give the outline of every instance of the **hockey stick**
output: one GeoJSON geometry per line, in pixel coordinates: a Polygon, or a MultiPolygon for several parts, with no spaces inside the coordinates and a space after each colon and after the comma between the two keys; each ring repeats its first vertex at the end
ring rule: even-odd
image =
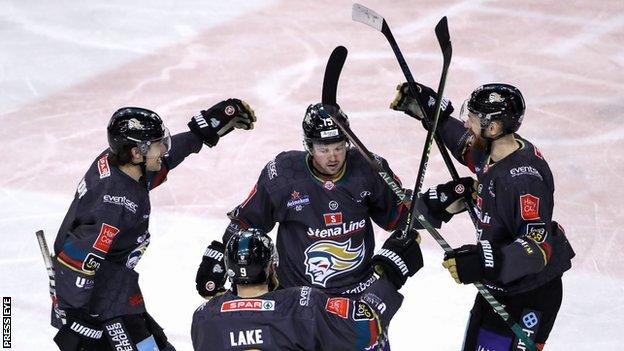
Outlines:
{"type": "MultiPolygon", "coordinates": [[[[338,81],[348,53],[347,49],[342,46],[337,46],[332,52],[328,60],[324,76],[322,92],[322,100],[323,104],[331,105],[338,107],[336,99],[338,81]]],[[[386,183],[390,185],[392,189],[397,195],[402,202],[407,196],[402,187],[395,181],[390,172],[381,171],[380,174],[386,183]]],[[[365,152],[361,155],[371,164],[376,164],[377,162],[373,155],[351,131],[351,135],[347,138],[350,140],[356,140],[359,145],[364,148],[365,152]]],[[[334,117],[330,116],[335,123],[334,117]]]]}
{"type": "Polygon", "coordinates": [[[60,310],[57,303],[55,281],[55,275],[53,266],[52,262],[52,258],[50,254],[43,230],[39,230],[36,232],[36,236],[43,259],[47,272],[49,279],[49,291],[52,301],[55,312],[64,325],[66,323],[64,311],[60,310]]]}
{"type": "MultiPolygon", "coordinates": [[[[343,123],[339,119],[335,119],[331,116],[334,121],[347,137],[360,152],[373,168],[396,194],[398,197],[405,196],[401,188],[393,181],[392,177],[387,177],[389,170],[385,169],[381,163],[375,161],[373,156],[361,142],[349,127],[343,123]]],[[[472,284],[477,288],[479,292],[495,311],[505,322],[518,338],[526,345],[528,350],[533,351],[537,351],[534,343],[523,330],[520,325],[512,320],[504,308],[480,282],[476,282],[472,284]]],[[[413,215],[430,234],[443,249],[445,253],[452,253],[453,249],[441,235],[418,210],[416,206],[412,206],[413,215]]],[[[419,201],[414,198],[413,202],[419,201]]],[[[415,196],[422,196],[416,193],[415,196]]]]}
{"type": "MultiPolygon", "coordinates": [[[[328,60],[325,71],[322,89],[322,103],[325,105],[330,105],[339,108],[336,100],[337,91],[337,87],[340,75],[348,54],[348,50],[342,46],[337,46],[332,52],[328,60]]],[[[385,345],[387,342],[387,332],[384,328],[378,339],[376,350],[380,351],[384,350],[385,345]]],[[[398,197],[403,201],[406,195],[398,184],[392,180],[393,178],[386,173],[382,177],[390,178],[395,185],[398,197]]],[[[336,121],[333,116],[324,109],[319,110],[324,116],[326,118],[331,118],[334,122],[336,121]]],[[[374,163],[370,152],[366,149],[367,153],[363,155],[369,163],[374,163]]],[[[358,138],[353,135],[353,137],[358,138]]]]}
{"type": "MultiPolygon", "coordinates": [[[[414,89],[415,81],[402,53],[385,19],[374,11],[360,4],[354,3],[352,9],[352,20],[365,24],[379,31],[385,36],[393,51],[403,73],[408,83],[408,87],[413,97],[417,96],[414,89]]],[[[447,150],[439,134],[434,132],[434,139],[453,180],[458,181],[459,175],[447,150]]],[[[431,140],[428,139],[432,129],[436,129],[440,103],[442,98],[442,93],[438,89],[438,98],[436,102],[436,114],[433,124],[429,116],[425,116],[424,122],[428,128],[427,140],[425,145],[424,150],[431,150],[431,140]]],[[[475,227],[477,227],[477,215],[466,197],[466,205],[468,212],[475,227]]],[[[424,169],[420,167],[416,184],[422,184],[424,180],[424,169]]],[[[442,43],[441,38],[438,34],[438,27],[440,23],[436,27],[436,34],[442,47],[442,43]]],[[[425,161],[421,157],[421,165],[426,166],[428,159],[425,161]]],[[[448,30],[446,27],[446,37],[448,41],[448,30]]],[[[448,54],[450,59],[451,51],[449,50],[448,54]]],[[[443,47],[443,54],[446,55],[443,47]]],[[[448,46],[450,47],[450,41],[448,46]]]]}
{"type": "MultiPolygon", "coordinates": [[[[350,128],[349,126],[343,123],[341,119],[337,118],[332,114],[328,114],[336,125],[342,130],[350,141],[358,150],[375,171],[377,172],[397,196],[401,199],[405,199],[405,194],[402,188],[393,178],[389,169],[386,169],[364,145],[350,128]]],[[[343,47],[337,47],[332,53],[328,61],[328,66],[326,67],[323,88],[323,102],[337,106],[336,101],[336,96],[337,86],[341,71],[347,56],[347,50],[343,47]]],[[[518,323],[514,322],[504,308],[480,282],[474,283],[479,292],[492,307],[497,314],[502,318],[509,327],[527,347],[531,351],[537,351],[534,343],[522,329],[518,323]]],[[[412,206],[413,215],[438,243],[446,253],[451,253],[454,251],[441,235],[426,219],[418,210],[416,206],[412,206]]],[[[328,113],[323,108],[322,113],[328,113]]],[[[413,194],[418,197],[418,192],[413,194]]],[[[413,204],[418,200],[414,199],[413,204]]]]}
{"type": "MultiPolygon", "coordinates": [[[[448,30],[448,25],[447,18],[443,17],[435,27],[436,36],[443,54],[443,67],[438,88],[439,93],[434,106],[435,115],[432,123],[429,128],[422,154],[417,178],[413,194],[419,194],[422,188],[424,177],[427,167],[434,136],[438,124],[442,98],[448,71],[450,64],[452,53],[452,47],[448,30]]],[[[415,222],[408,217],[407,227],[404,234],[410,233],[415,222]]],[[[417,201],[412,201],[410,208],[409,216],[414,215],[414,208],[417,201]]]]}

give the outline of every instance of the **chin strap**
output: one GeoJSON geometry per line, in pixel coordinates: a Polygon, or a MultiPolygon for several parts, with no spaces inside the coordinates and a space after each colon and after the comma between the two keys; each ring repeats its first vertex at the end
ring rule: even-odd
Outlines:
{"type": "Polygon", "coordinates": [[[149,189],[149,186],[147,182],[146,175],[147,175],[146,168],[146,156],[142,154],[142,161],[138,163],[132,162],[133,165],[138,166],[140,167],[141,173],[141,177],[139,178],[139,182],[143,184],[146,188],[147,189],[149,189]]]}

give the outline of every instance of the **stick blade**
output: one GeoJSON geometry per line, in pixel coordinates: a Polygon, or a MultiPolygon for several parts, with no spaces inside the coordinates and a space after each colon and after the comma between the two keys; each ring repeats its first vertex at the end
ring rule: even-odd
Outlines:
{"type": "Polygon", "coordinates": [[[337,46],[332,52],[328,60],[324,75],[322,95],[322,104],[337,105],[336,99],[337,91],[337,87],[340,75],[348,54],[348,50],[343,46],[337,46]]]}
{"type": "Polygon", "coordinates": [[[452,54],[452,46],[450,40],[450,36],[448,28],[448,21],[445,15],[438,23],[435,28],[435,33],[438,41],[443,53],[444,59],[445,64],[450,62],[452,54]]]}
{"type": "Polygon", "coordinates": [[[357,22],[363,23],[372,27],[379,31],[382,31],[383,24],[385,21],[385,19],[374,11],[358,3],[354,3],[352,7],[352,19],[357,22]]]}

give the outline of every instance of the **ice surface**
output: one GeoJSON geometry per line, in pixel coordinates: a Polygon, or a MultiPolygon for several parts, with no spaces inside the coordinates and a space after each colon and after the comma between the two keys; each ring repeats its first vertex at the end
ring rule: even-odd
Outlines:
{"type": "MultiPolygon", "coordinates": [[[[134,1],[63,1],[47,2],[6,0],[0,3],[0,138],[4,150],[0,157],[0,294],[13,298],[13,350],[53,350],[53,329],[48,325],[49,305],[47,278],[34,236],[36,229],[45,229],[50,245],[85,169],[106,145],[105,125],[113,110],[128,105],[148,107],[162,114],[172,133],[183,131],[190,115],[232,95],[248,100],[260,119],[253,133],[231,133],[213,149],[204,149],[172,172],[167,183],[152,193],[152,244],[137,268],[148,308],[162,325],[178,350],[190,350],[190,317],[202,300],[194,291],[194,274],[206,244],[221,235],[226,222],[225,213],[247,196],[262,166],[281,150],[302,148],[300,124],[306,105],[320,99],[323,69],[330,51],[339,44],[351,50],[339,86],[338,101],[352,120],[352,128],[369,148],[385,157],[407,185],[414,182],[425,135],[418,122],[387,108],[397,83],[404,79],[383,35],[351,19],[351,1],[134,1]]],[[[364,4],[386,17],[417,80],[436,87],[442,60],[433,29],[440,17],[447,15],[454,52],[445,93],[458,107],[474,87],[490,81],[507,81],[522,88],[528,107],[521,133],[540,147],[554,172],[557,187],[554,217],[564,225],[577,254],[573,269],[564,277],[564,303],[548,344],[550,350],[619,350],[624,339],[619,329],[624,325],[622,210],[624,162],[624,1],[499,1],[387,2],[370,0],[364,4]]],[[[442,250],[425,235],[423,246],[427,266],[404,287],[405,304],[391,325],[393,350],[456,350],[460,348],[466,317],[476,291],[472,286],[457,286],[441,267],[442,250]]],[[[441,231],[453,246],[474,240],[470,222],[464,214],[441,231]]],[[[449,179],[438,151],[434,149],[424,185],[429,186],[449,179]]]]}

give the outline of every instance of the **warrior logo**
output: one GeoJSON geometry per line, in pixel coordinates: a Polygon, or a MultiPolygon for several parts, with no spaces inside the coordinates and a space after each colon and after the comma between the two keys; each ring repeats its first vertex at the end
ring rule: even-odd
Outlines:
{"type": "Polygon", "coordinates": [[[306,249],[305,253],[306,259],[305,263],[306,267],[306,274],[310,276],[312,283],[326,288],[327,281],[333,277],[355,269],[362,263],[365,255],[365,247],[364,242],[359,246],[355,248],[351,248],[351,238],[347,241],[341,243],[328,240],[324,240],[317,242],[306,249]]]}

